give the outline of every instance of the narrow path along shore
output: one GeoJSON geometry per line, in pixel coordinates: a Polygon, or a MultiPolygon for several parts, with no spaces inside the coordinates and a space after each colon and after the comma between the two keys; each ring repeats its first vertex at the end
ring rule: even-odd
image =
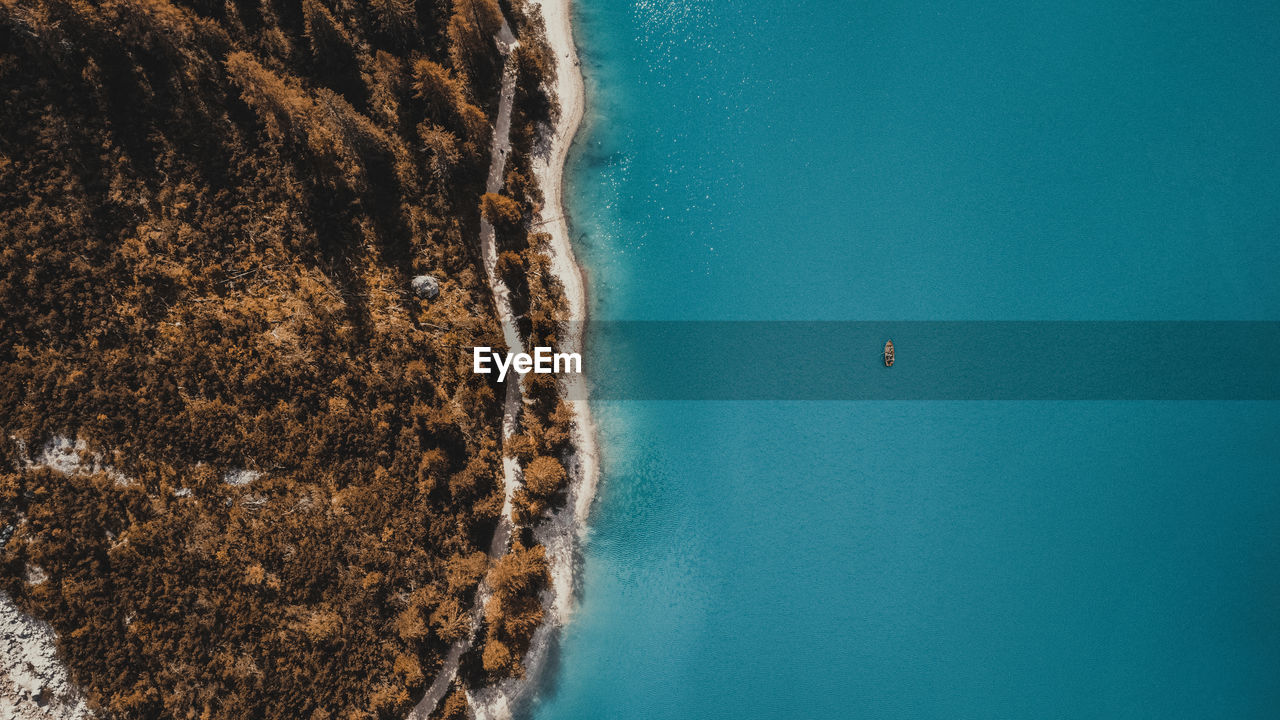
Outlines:
{"type": "MultiPolygon", "coordinates": [[[[560,389],[575,413],[572,455],[567,463],[570,484],[567,501],[559,511],[533,531],[535,537],[546,548],[552,583],[544,599],[548,617],[535,633],[525,660],[525,675],[467,695],[477,720],[506,719],[529,694],[543,671],[554,635],[569,618],[573,605],[573,558],[592,505],[600,464],[583,375],[563,375],[560,389]]],[[[573,41],[569,0],[529,0],[544,17],[548,44],[556,61],[556,96],[561,110],[551,132],[548,152],[531,160],[545,202],[533,224],[550,235],[548,254],[552,270],[563,288],[568,312],[559,350],[581,353],[586,321],[586,284],[573,253],[563,201],[563,168],[584,112],[584,88],[573,41]]],[[[516,73],[510,56],[517,44],[505,19],[495,40],[506,58],[485,188],[489,193],[502,190],[503,172],[511,145],[511,113],[516,73]]],[[[471,636],[454,643],[425,695],[410,714],[410,720],[427,720],[448,692],[458,672],[458,662],[470,646],[490,591],[483,581],[476,593],[476,606],[471,636]]],[[[493,226],[481,218],[480,251],[507,346],[512,351],[524,351],[506,285],[498,275],[493,226]]],[[[511,532],[511,498],[521,484],[520,464],[513,457],[503,455],[504,510],[489,548],[490,561],[505,553],[511,532]]],[[[520,383],[509,383],[503,409],[503,440],[516,433],[522,399],[520,383]]]]}
{"type": "MultiPolygon", "coordinates": [[[[534,529],[535,539],[545,547],[552,581],[544,599],[546,618],[533,637],[525,662],[525,675],[469,694],[468,699],[477,720],[506,720],[529,698],[540,682],[556,633],[568,621],[573,609],[575,555],[586,526],[598,479],[599,461],[594,425],[587,398],[587,385],[584,375],[565,375],[560,378],[562,395],[574,411],[573,451],[566,464],[570,480],[567,501],[552,517],[534,529]]],[[[561,110],[551,131],[548,153],[533,157],[533,169],[544,198],[543,206],[534,221],[534,227],[551,235],[548,252],[552,271],[563,287],[568,313],[560,339],[560,350],[582,353],[588,308],[585,280],[573,252],[563,200],[563,168],[585,110],[584,86],[572,33],[570,0],[529,0],[544,18],[547,42],[555,60],[556,76],[554,91],[561,110]]]]}
{"type": "MultiPolygon", "coordinates": [[[[518,43],[504,17],[496,41],[505,61],[501,83],[499,107],[493,133],[491,161],[486,183],[486,193],[497,193],[502,189],[506,162],[510,149],[510,128],[516,76],[516,70],[512,55],[518,43]]],[[[495,231],[490,221],[481,217],[480,242],[483,265],[491,288],[506,344],[510,353],[523,353],[524,349],[511,303],[509,288],[496,270],[497,256],[495,231]]],[[[504,503],[501,517],[489,550],[490,557],[495,558],[505,553],[511,529],[512,497],[521,484],[521,470],[516,459],[504,453],[502,460],[504,472],[504,503]]],[[[502,430],[504,445],[517,431],[523,397],[520,382],[509,382],[506,386],[502,430]]]]}
{"type": "MultiPolygon", "coordinates": [[[[518,43],[504,17],[495,41],[505,59],[500,92],[499,105],[491,146],[491,160],[486,183],[486,193],[496,193],[502,188],[506,159],[510,151],[510,127],[516,77],[512,53],[518,43]]],[[[461,657],[471,646],[490,593],[487,583],[483,579],[478,589],[469,635],[452,645],[439,672],[420,701],[409,714],[408,720],[427,720],[453,684],[461,657]]],[[[482,261],[509,353],[524,352],[510,300],[509,289],[496,270],[497,256],[494,228],[488,220],[481,217],[480,244],[482,261]]],[[[504,505],[488,551],[491,563],[505,553],[510,539],[512,499],[521,482],[521,470],[516,459],[504,453],[502,458],[504,485],[504,505]]],[[[507,382],[503,408],[502,435],[504,445],[518,430],[519,415],[523,401],[520,382],[507,382]]]]}
{"type": "MultiPolygon", "coordinates": [[[[578,374],[561,377],[561,391],[575,413],[572,456],[567,463],[570,483],[566,505],[533,531],[537,540],[546,548],[552,583],[544,598],[548,615],[536,632],[525,660],[526,675],[468,694],[469,702],[477,720],[508,719],[539,681],[555,633],[568,621],[574,601],[574,555],[590,509],[598,477],[598,454],[584,377],[578,374]]],[[[533,225],[551,236],[548,251],[552,271],[564,289],[568,312],[559,350],[582,353],[587,312],[585,281],[573,253],[563,201],[563,167],[584,111],[584,90],[571,30],[570,0],[530,0],[545,20],[546,38],[556,62],[556,82],[553,90],[561,108],[555,126],[551,128],[548,153],[533,158],[533,169],[545,201],[533,225]]],[[[506,157],[511,149],[509,136],[515,73],[510,53],[517,43],[505,19],[496,40],[506,59],[486,190],[493,193],[501,189],[506,157]]],[[[512,351],[523,351],[509,299],[509,291],[496,272],[496,252],[493,227],[483,220],[480,237],[482,258],[508,346],[512,351]]],[[[409,720],[427,720],[453,684],[461,655],[472,646],[470,636],[454,644],[428,690],[409,716],[409,720]]],[[[510,534],[511,497],[520,484],[520,467],[514,458],[503,456],[505,504],[490,550],[491,560],[505,552],[510,534]]],[[[522,398],[518,383],[509,383],[504,405],[503,440],[516,432],[522,398]]],[[[477,593],[473,635],[490,591],[483,581],[477,593]]]]}

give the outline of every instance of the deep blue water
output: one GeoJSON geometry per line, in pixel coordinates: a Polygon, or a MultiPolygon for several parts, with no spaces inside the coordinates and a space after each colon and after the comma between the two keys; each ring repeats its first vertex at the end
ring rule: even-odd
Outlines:
{"type": "MultiPolygon", "coordinates": [[[[575,26],[589,89],[589,117],[570,165],[569,208],[591,285],[594,318],[613,320],[1280,320],[1280,5],[1218,2],[764,2],[760,0],[578,0],[575,26]]],[[[582,595],[551,682],[533,712],[538,720],[774,718],[1274,718],[1280,703],[1280,402],[1041,401],[599,402],[605,472],[584,557],[582,595]]],[[[609,336],[594,337],[588,372],[611,372],[609,336]]]]}

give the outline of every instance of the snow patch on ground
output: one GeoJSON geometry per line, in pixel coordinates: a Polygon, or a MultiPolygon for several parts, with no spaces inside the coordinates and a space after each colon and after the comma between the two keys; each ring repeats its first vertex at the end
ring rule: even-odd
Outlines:
{"type": "Polygon", "coordinates": [[[72,440],[69,436],[57,435],[46,442],[37,455],[30,455],[25,442],[17,437],[12,438],[18,449],[18,467],[25,470],[45,468],[70,476],[86,476],[100,473],[104,473],[114,481],[117,486],[126,487],[132,485],[132,480],[109,464],[105,463],[100,455],[90,452],[84,440],[79,438],[72,440]]]}
{"type": "Polygon", "coordinates": [[[6,594],[0,593],[0,718],[7,720],[67,720],[93,717],[79,689],[74,686],[56,655],[56,635],[47,624],[23,615],[6,594]]]}
{"type": "Polygon", "coordinates": [[[25,569],[25,582],[29,585],[38,585],[48,581],[48,574],[40,566],[32,564],[28,564],[25,569]]]}
{"type": "Polygon", "coordinates": [[[224,483],[233,486],[244,486],[262,477],[262,473],[257,470],[234,468],[225,472],[222,477],[224,483]]]}

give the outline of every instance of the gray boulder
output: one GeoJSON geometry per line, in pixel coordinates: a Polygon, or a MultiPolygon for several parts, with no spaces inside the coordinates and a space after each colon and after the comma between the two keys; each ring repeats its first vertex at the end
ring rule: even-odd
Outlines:
{"type": "Polygon", "coordinates": [[[412,290],[417,297],[430,300],[435,299],[439,294],[439,283],[432,275],[420,275],[413,278],[411,282],[411,286],[412,290]]]}

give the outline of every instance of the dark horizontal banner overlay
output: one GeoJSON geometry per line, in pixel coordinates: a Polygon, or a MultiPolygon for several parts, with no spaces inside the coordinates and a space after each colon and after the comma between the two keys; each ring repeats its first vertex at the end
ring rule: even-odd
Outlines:
{"type": "Polygon", "coordinates": [[[1280,322],[608,322],[593,322],[585,370],[594,400],[1280,400],[1280,322]],[[887,340],[894,341],[895,365],[885,368],[882,351],[887,340]]]}

